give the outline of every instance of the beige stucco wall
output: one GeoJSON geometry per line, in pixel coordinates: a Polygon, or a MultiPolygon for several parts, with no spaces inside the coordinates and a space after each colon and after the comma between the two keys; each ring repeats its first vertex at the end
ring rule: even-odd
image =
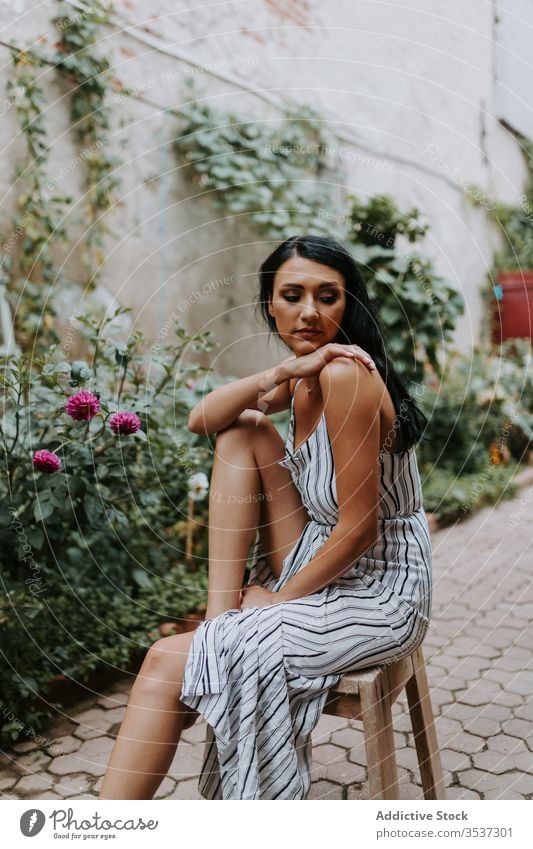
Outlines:
{"type": "MultiPolygon", "coordinates": [[[[204,198],[198,197],[181,176],[170,143],[175,133],[175,121],[164,109],[177,107],[187,95],[183,76],[193,67],[195,80],[213,106],[262,121],[279,119],[288,100],[310,104],[327,117],[345,171],[343,191],[364,195],[391,194],[401,208],[420,207],[432,226],[424,249],[435,258],[439,271],[464,293],[468,309],[457,330],[457,346],[466,351],[478,337],[481,315],[480,294],[497,240],[485,209],[474,207],[464,187],[472,182],[499,200],[514,201],[521,197],[525,171],[517,140],[497,119],[494,74],[494,22],[491,4],[478,0],[469,3],[414,0],[408,5],[354,0],[242,0],[205,4],[188,2],[116,0],[114,25],[105,32],[100,47],[112,52],[115,78],[136,91],[134,98],[113,98],[112,148],[122,157],[120,201],[108,218],[114,234],[108,242],[102,280],[111,296],[134,309],[131,327],[141,326],[152,343],[164,337],[169,316],[179,315],[189,330],[211,330],[220,345],[203,361],[226,373],[247,374],[280,359],[286,353],[272,342],[267,348],[265,328],[255,322],[252,302],[257,292],[257,266],[270,249],[242,220],[225,220],[204,198]],[[185,57],[208,70],[201,71],[179,57],[185,57]]],[[[42,76],[50,101],[48,127],[53,149],[50,166],[52,177],[74,163],[59,185],[77,193],[83,173],[68,133],[67,97],[50,70],[42,76]]],[[[3,40],[23,44],[41,36],[54,40],[51,19],[59,7],[54,1],[17,0],[2,5],[3,40]]],[[[15,200],[12,171],[19,145],[13,116],[8,108],[0,125],[3,156],[0,187],[6,211],[15,200]]],[[[82,280],[75,240],[64,267],[70,278],[82,280]]],[[[83,232],[83,201],[68,211],[74,234],[83,232]]],[[[79,295],[62,292],[62,308],[67,315],[79,301],[79,295]]],[[[10,73],[9,52],[0,46],[2,84],[10,73]]]]}

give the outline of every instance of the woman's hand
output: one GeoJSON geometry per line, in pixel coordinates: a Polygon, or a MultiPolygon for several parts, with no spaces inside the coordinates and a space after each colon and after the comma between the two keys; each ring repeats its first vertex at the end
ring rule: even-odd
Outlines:
{"type": "Polygon", "coordinates": [[[280,603],[279,595],[275,592],[271,592],[260,586],[256,585],[249,585],[251,586],[244,587],[241,592],[241,610],[254,607],[263,607],[273,604],[280,603]]]}
{"type": "Polygon", "coordinates": [[[320,372],[327,362],[339,356],[344,356],[358,360],[362,363],[371,371],[376,369],[374,362],[367,352],[355,344],[328,343],[308,354],[283,361],[289,378],[299,378],[312,376],[320,372]]]}

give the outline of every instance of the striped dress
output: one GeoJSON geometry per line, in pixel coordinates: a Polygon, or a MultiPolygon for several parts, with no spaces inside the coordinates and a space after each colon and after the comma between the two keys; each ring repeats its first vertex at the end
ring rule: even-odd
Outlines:
{"type": "MultiPolygon", "coordinates": [[[[338,579],[317,592],[304,597],[259,608],[233,609],[201,623],[194,634],[185,668],[181,701],[200,712],[208,724],[199,790],[204,799],[262,799],[299,800],[307,798],[311,781],[311,733],[320,719],[328,691],[346,671],[394,661],[412,652],[422,642],[430,622],[432,591],[431,546],[421,495],[421,488],[414,447],[401,453],[380,452],[379,540],[338,579]]],[[[310,517],[286,559],[278,579],[270,572],[257,532],[248,582],[275,591],[311,560],[329,536],[338,519],[334,462],[324,412],[313,432],[298,448],[294,449],[294,394],[282,466],[288,469],[310,517]]]]}

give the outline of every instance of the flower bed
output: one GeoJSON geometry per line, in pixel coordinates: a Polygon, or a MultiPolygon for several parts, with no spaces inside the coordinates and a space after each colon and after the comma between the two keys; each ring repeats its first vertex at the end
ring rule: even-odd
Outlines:
{"type": "Polygon", "coordinates": [[[53,346],[46,355],[30,361],[26,356],[4,358],[1,378],[5,408],[0,430],[0,451],[4,468],[0,533],[3,593],[0,602],[0,638],[4,659],[0,674],[0,688],[7,697],[0,725],[2,739],[11,741],[40,726],[55,707],[47,703],[54,681],[86,682],[90,674],[128,667],[131,657],[142,652],[159,636],[158,627],[162,622],[178,626],[185,615],[205,605],[207,535],[191,532],[206,523],[206,485],[211,453],[206,439],[190,433],[185,423],[190,409],[202,394],[197,381],[202,367],[181,364],[185,350],[209,349],[208,337],[189,337],[178,326],[177,341],[156,354],[142,352],[143,338],[137,334],[125,349],[114,340],[113,317],[101,322],[94,318],[82,319],[87,345],[93,352],[91,363],[67,363],[53,346]]]}

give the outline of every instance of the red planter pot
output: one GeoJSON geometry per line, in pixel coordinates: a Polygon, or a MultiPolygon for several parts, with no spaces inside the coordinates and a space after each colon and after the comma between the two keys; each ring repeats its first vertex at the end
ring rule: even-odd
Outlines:
{"type": "Polygon", "coordinates": [[[533,341],[533,270],[523,271],[503,272],[498,276],[493,304],[492,325],[492,340],[496,345],[513,338],[527,338],[533,341]]]}

